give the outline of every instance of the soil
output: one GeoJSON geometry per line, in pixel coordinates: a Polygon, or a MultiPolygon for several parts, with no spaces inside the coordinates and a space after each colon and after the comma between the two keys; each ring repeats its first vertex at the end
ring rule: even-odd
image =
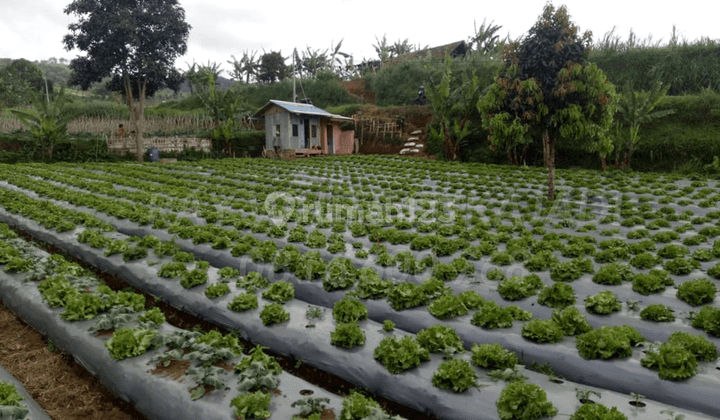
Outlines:
{"type": "MultiPolygon", "coordinates": [[[[98,380],[89,373],[68,354],[59,351],[41,334],[28,325],[0,302],[0,364],[23,384],[32,397],[48,414],[53,420],[139,420],[146,419],[131,404],[114,395],[98,380]]],[[[354,385],[342,379],[288,357],[281,356],[265,350],[269,354],[275,357],[285,371],[338,395],[344,396],[356,389],[354,385]]],[[[198,328],[203,331],[216,330],[226,335],[229,331],[174,308],[145,294],[146,308],[157,307],[165,314],[167,322],[176,327],[186,329],[198,328]]],[[[75,262],[92,271],[113,290],[128,290],[133,288],[119,278],[101,272],[96,268],[74,258],[51,245],[40,243],[22,231],[16,232],[48,252],[62,254],[67,260],[75,262]]],[[[414,420],[435,420],[434,418],[378,396],[370,395],[390,414],[414,420]]],[[[154,374],[164,374],[182,382],[182,375],[187,368],[184,361],[174,361],[166,368],[161,366],[147,367],[154,374]]],[[[247,352],[254,347],[253,343],[239,339],[247,352]]],[[[331,409],[320,418],[327,420],[335,419],[331,409]]]]}

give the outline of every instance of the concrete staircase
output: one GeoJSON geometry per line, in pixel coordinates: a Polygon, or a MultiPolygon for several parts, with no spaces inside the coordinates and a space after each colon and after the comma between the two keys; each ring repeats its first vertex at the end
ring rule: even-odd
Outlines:
{"type": "Polygon", "coordinates": [[[419,153],[425,150],[425,136],[422,130],[416,130],[412,132],[404,144],[404,148],[398,153],[402,155],[406,154],[410,155],[419,153]]]}

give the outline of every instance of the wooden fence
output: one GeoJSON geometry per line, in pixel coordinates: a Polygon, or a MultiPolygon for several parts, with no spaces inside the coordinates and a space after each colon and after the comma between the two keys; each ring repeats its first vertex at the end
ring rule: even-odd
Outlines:
{"type": "MultiPolygon", "coordinates": [[[[144,139],[144,149],[146,150],[151,147],[155,147],[162,152],[182,151],[191,147],[199,151],[212,151],[212,141],[206,138],[186,137],[153,137],[144,139]]],[[[136,151],[135,138],[126,138],[122,139],[114,138],[107,139],[108,149],[112,152],[121,153],[132,152],[136,151]]]]}
{"type": "Polygon", "coordinates": [[[359,137],[361,142],[365,139],[373,138],[375,139],[382,140],[389,137],[398,139],[401,138],[403,131],[402,126],[395,121],[388,119],[374,117],[370,117],[358,115],[354,115],[353,118],[355,121],[355,126],[356,134],[359,130],[359,137]]]}

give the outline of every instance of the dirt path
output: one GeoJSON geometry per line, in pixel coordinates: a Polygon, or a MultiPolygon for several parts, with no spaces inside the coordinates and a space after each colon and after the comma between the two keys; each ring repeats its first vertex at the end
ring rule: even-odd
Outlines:
{"type": "Polygon", "coordinates": [[[112,394],[69,355],[63,353],[58,350],[52,351],[53,347],[43,336],[12,313],[4,304],[0,303],[0,364],[21,382],[36,402],[55,420],[140,420],[145,419],[130,404],[112,394]]]}

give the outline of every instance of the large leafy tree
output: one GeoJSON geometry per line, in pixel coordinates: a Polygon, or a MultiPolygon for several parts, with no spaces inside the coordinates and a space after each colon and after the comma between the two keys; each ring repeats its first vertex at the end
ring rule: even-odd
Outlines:
{"type": "Polygon", "coordinates": [[[548,169],[548,198],[552,200],[555,196],[554,187],[555,147],[556,141],[563,141],[575,147],[596,148],[599,143],[607,143],[605,133],[612,123],[615,88],[596,66],[587,62],[587,57],[592,40],[592,33],[579,34],[579,28],[571,22],[565,6],[556,9],[552,4],[547,4],[538,20],[521,41],[508,44],[503,51],[502,58],[504,69],[486,94],[477,104],[482,116],[483,127],[490,131],[489,138],[493,147],[504,147],[513,162],[518,163],[515,151],[524,149],[538,138],[542,139],[545,165],[548,169]]]}
{"type": "Polygon", "coordinates": [[[70,33],[64,37],[65,48],[69,51],[75,48],[87,53],[72,60],[70,66],[73,71],[70,83],[86,89],[94,82],[99,82],[105,76],[112,76],[111,87],[122,91],[130,109],[131,123],[136,141],[137,160],[141,161],[144,152],[143,131],[145,100],[157,90],[166,87],[177,90],[182,76],[173,67],[176,59],[186,53],[188,36],[191,26],[185,22],[185,12],[176,0],[75,0],[64,9],[65,14],[78,16],[78,22],[69,25],[70,33]]]}
{"type": "Polygon", "coordinates": [[[281,52],[272,51],[264,54],[260,57],[260,63],[257,78],[262,83],[272,83],[280,81],[288,77],[289,73],[287,65],[285,63],[286,58],[282,56],[281,52]]]}

